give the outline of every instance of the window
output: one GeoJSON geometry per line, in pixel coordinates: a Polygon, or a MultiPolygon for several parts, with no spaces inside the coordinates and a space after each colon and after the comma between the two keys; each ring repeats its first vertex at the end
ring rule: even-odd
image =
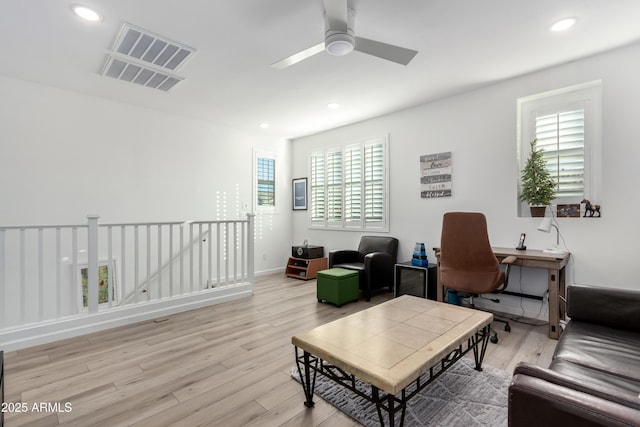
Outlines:
{"type": "Polygon", "coordinates": [[[552,114],[536,115],[535,132],[538,147],[543,150],[543,156],[547,169],[556,182],[556,194],[558,198],[573,197],[582,199],[584,195],[584,161],[585,157],[584,144],[584,108],[575,110],[561,110],[552,114]]]}
{"type": "Polygon", "coordinates": [[[387,198],[388,176],[386,164],[388,150],[386,138],[378,138],[329,150],[316,152],[311,155],[311,196],[310,200],[311,224],[317,227],[356,229],[371,229],[388,230],[388,209],[387,198]]]}
{"type": "Polygon", "coordinates": [[[255,194],[254,198],[257,210],[268,211],[274,211],[277,205],[276,178],[276,155],[264,152],[254,152],[254,182],[255,194]]]}
{"type": "MultiPolygon", "coordinates": [[[[518,99],[518,118],[519,134],[518,149],[520,170],[524,167],[528,154],[530,141],[537,137],[537,147],[542,149],[547,169],[555,179],[557,186],[555,204],[578,204],[585,198],[599,202],[600,183],[601,123],[601,81],[595,81],[518,99]]],[[[526,204],[522,201],[519,205],[519,216],[528,216],[526,204]]]]}

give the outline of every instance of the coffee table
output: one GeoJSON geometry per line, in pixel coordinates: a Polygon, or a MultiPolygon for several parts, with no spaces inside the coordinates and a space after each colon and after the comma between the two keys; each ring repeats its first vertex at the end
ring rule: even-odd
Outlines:
{"type": "Polygon", "coordinates": [[[295,358],[306,400],[303,404],[312,408],[316,376],[318,373],[347,388],[376,405],[381,425],[385,425],[385,414],[390,426],[394,426],[396,413],[401,412],[400,425],[403,424],[407,401],[417,394],[468,352],[473,351],[476,370],[482,370],[482,364],[489,337],[489,327],[494,315],[485,312],[424,299],[408,295],[397,298],[291,337],[295,349],[295,358]],[[366,390],[356,388],[356,378],[370,385],[366,390]]]}

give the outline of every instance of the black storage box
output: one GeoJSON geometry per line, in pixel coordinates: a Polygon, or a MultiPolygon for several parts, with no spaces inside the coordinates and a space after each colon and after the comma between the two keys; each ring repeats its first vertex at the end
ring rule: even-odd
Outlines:
{"type": "Polygon", "coordinates": [[[324,255],[324,246],[302,245],[292,246],[292,257],[308,259],[318,258],[322,258],[324,255]]]}

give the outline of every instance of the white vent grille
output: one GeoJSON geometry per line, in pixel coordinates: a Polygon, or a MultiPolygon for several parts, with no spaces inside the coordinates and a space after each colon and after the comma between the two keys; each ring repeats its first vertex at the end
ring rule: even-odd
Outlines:
{"type": "Polygon", "coordinates": [[[169,91],[173,87],[179,82],[183,80],[183,78],[158,71],[138,63],[117,58],[110,54],[102,74],[106,76],[133,83],[165,91],[169,91]]]}
{"type": "Polygon", "coordinates": [[[113,47],[112,52],[108,57],[102,72],[102,75],[164,91],[168,91],[184,79],[172,73],[180,67],[195,53],[194,49],[126,23],[122,27],[113,47]]]}

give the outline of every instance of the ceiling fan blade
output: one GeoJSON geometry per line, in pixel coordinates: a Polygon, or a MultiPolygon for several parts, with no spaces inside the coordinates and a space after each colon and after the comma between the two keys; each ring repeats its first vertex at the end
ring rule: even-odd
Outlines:
{"type": "Polygon", "coordinates": [[[409,49],[372,40],[360,37],[356,37],[354,50],[404,65],[408,64],[418,52],[414,50],[409,49]]]}
{"type": "Polygon", "coordinates": [[[299,52],[285,58],[270,65],[271,67],[279,69],[283,69],[295,64],[325,50],[325,44],[326,43],[322,42],[318,44],[299,52]]]}
{"type": "Polygon", "coordinates": [[[348,5],[347,0],[324,0],[325,14],[326,12],[327,27],[332,30],[336,31],[347,32],[348,22],[348,5]]]}

